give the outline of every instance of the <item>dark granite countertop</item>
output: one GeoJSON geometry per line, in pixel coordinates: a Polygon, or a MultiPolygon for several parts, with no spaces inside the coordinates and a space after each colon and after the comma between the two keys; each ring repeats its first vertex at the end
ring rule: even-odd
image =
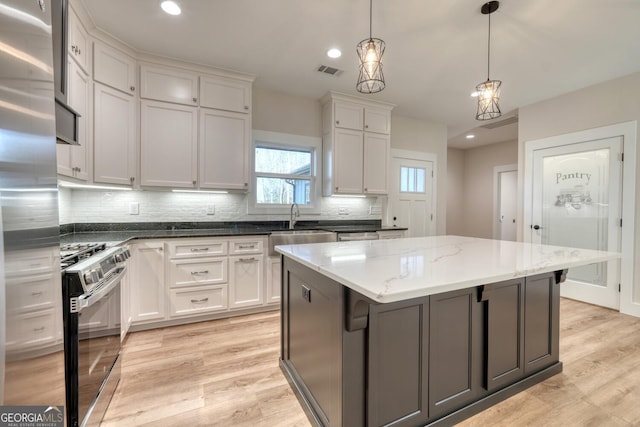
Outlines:
{"type": "MultiPolygon", "coordinates": [[[[107,242],[111,245],[118,245],[136,239],[163,239],[168,238],[240,236],[255,235],[269,235],[272,231],[288,230],[288,221],[271,221],[269,222],[180,223],[122,223],[70,224],[61,226],[60,244],[84,242],[107,242]]],[[[392,230],[407,230],[403,228],[382,226],[379,220],[367,220],[346,223],[342,221],[299,221],[295,229],[319,229],[336,232],[370,232],[392,230]]]]}

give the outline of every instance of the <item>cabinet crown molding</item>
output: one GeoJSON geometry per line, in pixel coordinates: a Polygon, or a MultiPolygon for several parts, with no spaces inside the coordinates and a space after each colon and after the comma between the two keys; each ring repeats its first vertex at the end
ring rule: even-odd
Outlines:
{"type": "Polygon", "coordinates": [[[338,92],[332,91],[328,91],[320,100],[322,106],[330,102],[335,101],[340,101],[356,103],[364,105],[381,109],[385,109],[389,111],[393,110],[396,106],[396,104],[380,101],[375,101],[355,96],[345,94],[338,92]]]}

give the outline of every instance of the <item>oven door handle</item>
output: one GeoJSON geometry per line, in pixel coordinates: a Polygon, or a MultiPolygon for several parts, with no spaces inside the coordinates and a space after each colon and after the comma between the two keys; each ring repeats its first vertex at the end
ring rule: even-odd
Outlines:
{"type": "Polygon", "coordinates": [[[96,303],[100,300],[107,294],[113,290],[120,282],[126,271],[126,266],[118,267],[117,272],[109,281],[96,292],[92,294],[85,296],[80,296],[78,299],[79,307],[78,312],[87,307],[89,307],[96,303]]]}

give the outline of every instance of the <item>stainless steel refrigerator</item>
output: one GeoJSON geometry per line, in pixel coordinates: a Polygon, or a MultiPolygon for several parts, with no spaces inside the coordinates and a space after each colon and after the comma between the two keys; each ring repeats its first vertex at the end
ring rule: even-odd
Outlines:
{"type": "Polygon", "coordinates": [[[64,367],[59,256],[58,199],[56,167],[56,142],[51,15],[50,0],[0,0],[0,217],[0,268],[0,405],[65,405],[64,367]]]}

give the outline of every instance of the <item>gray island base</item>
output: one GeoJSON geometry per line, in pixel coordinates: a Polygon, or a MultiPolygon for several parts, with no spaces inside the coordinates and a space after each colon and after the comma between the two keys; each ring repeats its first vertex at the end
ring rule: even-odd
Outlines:
{"type": "Polygon", "coordinates": [[[567,269],[563,269],[392,302],[380,303],[285,255],[282,259],[282,290],[281,367],[312,423],[319,426],[346,427],[371,426],[450,426],[562,371],[562,364],[559,360],[559,284],[565,279],[567,269]]]}

